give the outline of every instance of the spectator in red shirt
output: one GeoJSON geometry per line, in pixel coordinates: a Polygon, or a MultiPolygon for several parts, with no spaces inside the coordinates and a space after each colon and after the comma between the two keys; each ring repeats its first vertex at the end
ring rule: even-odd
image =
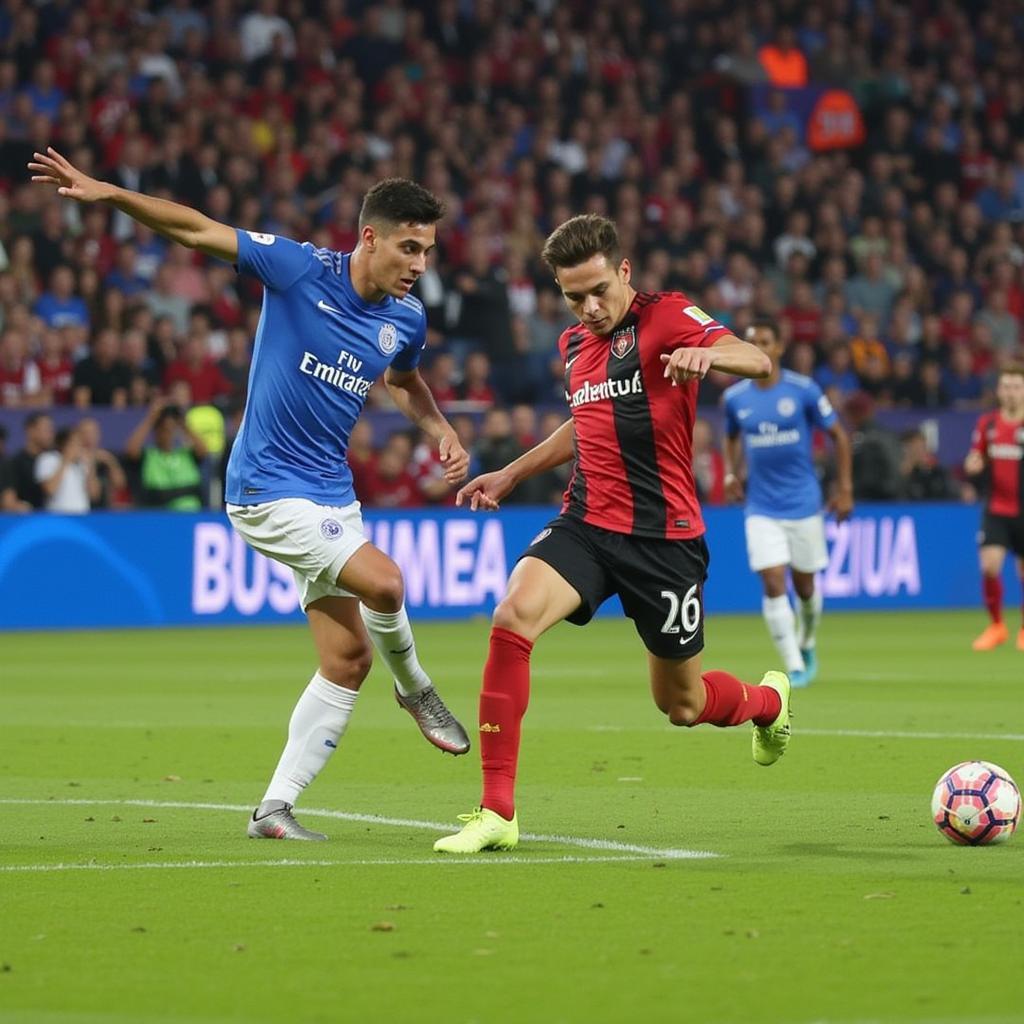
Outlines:
{"type": "Polygon", "coordinates": [[[722,454],[715,445],[712,427],[706,420],[699,418],[694,421],[692,463],[694,476],[700,500],[705,504],[724,504],[725,500],[724,480],[725,476],[724,461],[722,454]]]}
{"type": "Polygon", "coordinates": [[[433,357],[427,367],[423,372],[423,376],[437,403],[442,408],[447,405],[458,400],[459,396],[455,383],[456,373],[456,364],[453,356],[446,352],[438,352],[433,357]]]}
{"type": "Polygon", "coordinates": [[[168,390],[179,380],[189,384],[193,403],[198,405],[213,404],[229,395],[231,391],[231,386],[213,359],[206,355],[201,339],[193,335],[183,342],[178,359],[174,360],[167,368],[164,375],[164,388],[168,390]]]}
{"type": "Polygon", "coordinates": [[[802,88],[808,84],[808,68],[806,58],[797,45],[795,32],[790,25],[780,25],[774,42],[764,45],[758,52],[759,59],[773,85],[779,88],[802,88]]]}
{"type": "Polygon", "coordinates": [[[444,479],[444,465],[441,461],[436,444],[428,435],[421,433],[413,450],[409,466],[410,473],[416,482],[421,503],[435,505],[454,505],[456,492],[444,479]]]}
{"type": "Polygon", "coordinates": [[[482,407],[489,407],[495,404],[496,396],[489,382],[491,369],[489,356],[482,352],[471,352],[466,357],[463,369],[463,377],[459,390],[460,400],[478,403],[482,407]]]}
{"type": "Polygon", "coordinates": [[[38,363],[43,399],[47,404],[62,405],[70,405],[74,371],[74,364],[67,352],[62,331],[50,328],[42,332],[40,357],[38,363]]]}
{"type": "Polygon", "coordinates": [[[805,343],[811,345],[817,344],[819,338],[821,325],[821,311],[815,299],[813,287],[807,280],[799,280],[794,283],[791,292],[790,303],[782,310],[782,318],[789,324],[790,343],[797,344],[805,343]]]}
{"type": "Polygon", "coordinates": [[[41,399],[41,380],[39,368],[35,362],[29,358],[27,340],[22,332],[14,328],[7,328],[0,337],[0,406],[15,407],[38,404],[41,399]]]}
{"type": "Polygon", "coordinates": [[[377,465],[377,456],[373,446],[373,430],[367,419],[358,419],[350,433],[347,455],[348,462],[353,478],[353,486],[358,499],[367,503],[373,487],[377,465]]]}
{"type": "Polygon", "coordinates": [[[943,340],[947,345],[968,345],[971,340],[973,311],[974,302],[969,291],[956,291],[950,299],[942,319],[941,331],[943,340]]]}
{"type": "Polygon", "coordinates": [[[420,504],[418,484],[410,471],[411,444],[406,434],[392,434],[378,456],[376,469],[366,499],[366,504],[377,507],[394,508],[409,508],[420,504]]]}

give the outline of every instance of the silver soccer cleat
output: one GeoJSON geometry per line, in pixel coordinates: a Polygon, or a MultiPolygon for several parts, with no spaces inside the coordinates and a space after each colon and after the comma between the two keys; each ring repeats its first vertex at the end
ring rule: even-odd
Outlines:
{"type": "Polygon", "coordinates": [[[470,741],[464,728],[450,712],[433,686],[429,686],[417,694],[406,696],[402,695],[396,686],[395,693],[397,702],[410,713],[423,734],[428,741],[443,751],[458,755],[466,753],[470,748],[470,741]]]}
{"type": "Polygon", "coordinates": [[[282,803],[278,806],[273,808],[258,816],[263,807],[257,807],[248,823],[247,833],[249,838],[280,839],[310,841],[325,841],[328,837],[324,834],[307,829],[298,823],[292,814],[292,806],[282,803]]]}

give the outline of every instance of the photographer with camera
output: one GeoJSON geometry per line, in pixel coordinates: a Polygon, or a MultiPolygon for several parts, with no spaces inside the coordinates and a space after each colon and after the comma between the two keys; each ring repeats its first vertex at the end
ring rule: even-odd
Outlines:
{"type": "Polygon", "coordinates": [[[131,434],[125,446],[125,459],[136,468],[138,501],[139,506],[172,510],[194,511],[203,508],[201,464],[207,453],[207,448],[200,436],[191,430],[180,407],[168,404],[168,400],[161,396],[152,401],[145,417],[131,434]],[[152,444],[145,443],[152,432],[152,444]]]}

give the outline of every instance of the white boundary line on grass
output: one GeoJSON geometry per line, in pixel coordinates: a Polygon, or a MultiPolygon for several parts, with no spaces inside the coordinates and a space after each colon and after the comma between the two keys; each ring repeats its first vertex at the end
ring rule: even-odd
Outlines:
{"type": "Polygon", "coordinates": [[[303,860],[289,859],[266,861],[195,861],[127,863],[123,864],[97,863],[65,863],[22,865],[0,865],[0,873],[36,873],[74,871],[110,871],[133,870],[267,868],[290,867],[412,866],[418,865],[555,864],[571,864],[633,862],[649,862],[655,859],[648,855],[583,856],[571,855],[552,857],[526,857],[519,855],[489,854],[483,857],[469,858],[436,856],[432,858],[404,859],[303,860]]]}
{"type": "MultiPolygon", "coordinates": [[[[799,726],[793,731],[796,736],[897,739],[938,740],[998,741],[1019,742],[1024,741],[1024,733],[959,733],[916,731],[804,728],[799,726]]],[[[640,729],[636,730],[616,725],[595,725],[587,727],[587,731],[614,733],[630,731],[651,731],[648,729],[640,729]]],[[[728,729],[704,735],[729,736],[728,729]]],[[[661,728],[665,732],[676,732],[678,727],[666,725],[661,728]]]]}
{"type": "Polygon", "coordinates": [[[881,730],[830,729],[800,728],[793,731],[799,735],[834,737],[911,739],[934,740],[948,740],[1005,741],[1018,742],[1024,740],[1024,734],[949,733],[941,732],[881,730]]]}
{"type": "MultiPolygon", "coordinates": [[[[492,863],[504,862],[524,864],[624,860],[658,860],[713,859],[721,855],[708,851],[652,847],[609,840],[546,834],[522,833],[521,838],[528,841],[557,843],[583,849],[618,854],[611,857],[581,857],[570,855],[539,858],[517,856],[487,857],[476,861],[461,858],[387,859],[319,862],[325,867],[329,864],[372,865],[399,864],[492,863]]],[[[106,806],[198,810],[251,813],[250,805],[135,799],[54,799],[0,798],[0,805],[45,806],[106,806]]],[[[303,816],[443,832],[452,828],[450,823],[388,817],[318,808],[302,808],[303,816]]],[[[312,861],[247,862],[176,862],[158,866],[176,867],[189,866],[268,866],[319,863],[312,861]]],[[[61,870],[133,868],[145,865],[70,865],[60,865],[61,870]]],[[[53,866],[8,866],[0,870],[45,870],[53,866]]]]}

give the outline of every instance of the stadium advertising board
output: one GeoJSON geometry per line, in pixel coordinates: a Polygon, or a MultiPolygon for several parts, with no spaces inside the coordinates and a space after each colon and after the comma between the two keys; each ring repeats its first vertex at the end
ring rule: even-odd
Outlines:
{"type": "MultiPolygon", "coordinates": [[[[289,570],[252,553],[219,514],[137,512],[66,516],[0,516],[0,629],[28,629],[270,622],[299,618],[297,590],[289,570]]],[[[979,589],[974,541],[978,518],[977,508],[943,504],[862,506],[850,522],[827,524],[830,563],[821,578],[831,608],[876,609],[975,606],[979,589]]],[[[458,618],[492,611],[517,557],[551,516],[550,510],[532,508],[485,515],[419,510],[368,514],[369,538],[397,561],[405,575],[409,608],[417,618],[458,618]]],[[[709,509],[707,515],[712,561],[705,597],[708,612],[757,612],[760,608],[760,584],[747,568],[741,511],[735,509],[709,509]]]]}

